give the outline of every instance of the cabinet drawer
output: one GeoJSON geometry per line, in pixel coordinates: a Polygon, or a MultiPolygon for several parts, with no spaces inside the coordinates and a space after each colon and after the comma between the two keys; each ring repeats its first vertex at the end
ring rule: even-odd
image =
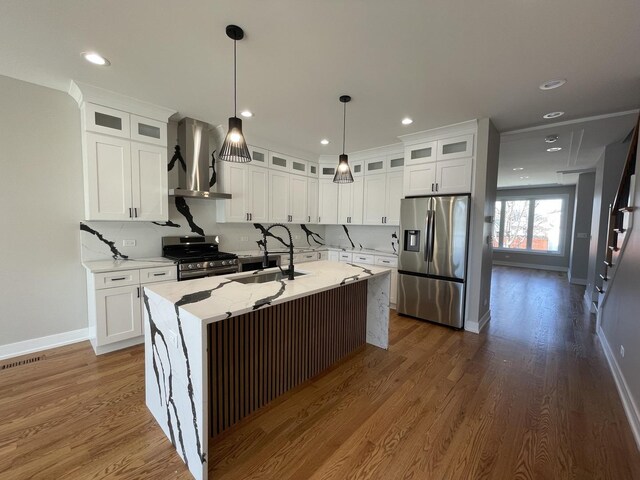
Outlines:
{"type": "Polygon", "coordinates": [[[128,113],[94,104],[88,102],[85,107],[85,124],[86,130],[104,134],[126,138],[130,138],[130,116],[128,113]]]}
{"type": "Polygon", "coordinates": [[[159,121],[146,118],[135,115],[130,115],[131,129],[131,139],[141,142],[154,144],[162,146],[166,148],[167,144],[167,124],[159,121]]]}
{"type": "Polygon", "coordinates": [[[378,265],[388,267],[397,268],[397,266],[398,262],[397,257],[390,257],[376,256],[375,259],[375,264],[378,265]]]}
{"type": "Polygon", "coordinates": [[[438,146],[437,159],[438,161],[458,158],[469,157],[473,155],[473,145],[474,135],[470,134],[441,140],[438,140],[438,146]]]}
{"type": "Polygon", "coordinates": [[[362,254],[354,253],[352,257],[353,257],[353,261],[354,263],[363,264],[369,264],[373,265],[374,263],[374,256],[369,254],[362,254]]]}
{"type": "Polygon", "coordinates": [[[176,280],[177,272],[177,268],[174,264],[166,267],[157,267],[146,269],[140,269],[140,283],[142,284],[166,281],[176,280]]]}
{"type": "Polygon", "coordinates": [[[123,271],[119,271],[94,274],[95,287],[97,290],[101,289],[133,285],[139,285],[140,279],[139,270],[127,270],[123,271]]]}
{"type": "Polygon", "coordinates": [[[340,252],[339,255],[339,261],[344,262],[351,262],[352,260],[352,254],[348,252],[340,252]]]}
{"type": "Polygon", "coordinates": [[[306,253],[300,254],[302,258],[302,261],[307,262],[314,261],[318,260],[318,254],[317,252],[314,252],[310,253],[306,253]]]}

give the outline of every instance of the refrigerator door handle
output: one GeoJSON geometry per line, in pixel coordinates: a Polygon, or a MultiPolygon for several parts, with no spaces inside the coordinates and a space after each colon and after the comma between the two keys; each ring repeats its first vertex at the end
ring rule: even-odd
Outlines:
{"type": "Polygon", "coordinates": [[[433,262],[434,251],[435,237],[435,220],[436,216],[435,214],[435,210],[430,210],[431,216],[431,225],[429,229],[430,231],[430,237],[429,256],[428,260],[429,262],[433,262]]]}
{"type": "Polygon", "coordinates": [[[431,224],[432,212],[430,208],[427,212],[426,220],[425,235],[425,261],[428,262],[430,261],[430,257],[432,258],[430,254],[431,238],[431,224]]]}

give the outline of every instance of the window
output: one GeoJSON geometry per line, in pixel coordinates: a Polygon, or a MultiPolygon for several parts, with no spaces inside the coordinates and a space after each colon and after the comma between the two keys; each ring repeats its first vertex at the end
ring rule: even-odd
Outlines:
{"type": "Polygon", "coordinates": [[[515,250],[547,254],[562,254],[564,249],[563,243],[566,224],[566,216],[568,195],[558,196],[504,197],[496,201],[493,231],[493,245],[495,249],[515,250]]]}

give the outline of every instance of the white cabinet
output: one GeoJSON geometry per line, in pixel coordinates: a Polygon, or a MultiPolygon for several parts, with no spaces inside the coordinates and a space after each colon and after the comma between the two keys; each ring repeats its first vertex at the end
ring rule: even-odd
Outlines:
{"type": "Polygon", "coordinates": [[[252,159],[251,166],[257,166],[268,167],[268,151],[264,149],[255,146],[247,145],[252,159]]]}
{"type": "Polygon", "coordinates": [[[151,221],[160,221],[168,219],[168,207],[167,158],[167,147],[131,142],[131,185],[134,220],[151,221]]]}
{"type": "Polygon", "coordinates": [[[271,200],[269,208],[269,221],[276,223],[285,223],[289,222],[289,210],[290,206],[289,201],[290,196],[289,181],[289,173],[275,170],[269,170],[269,189],[271,197],[271,200]]]}
{"type": "Polygon", "coordinates": [[[309,161],[308,168],[308,176],[311,178],[317,179],[319,175],[319,167],[317,164],[311,163],[309,161]]]}
{"type": "Polygon", "coordinates": [[[140,142],[158,145],[166,148],[167,144],[167,129],[165,123],[158,121],[131,114],[130,117],[130,135],[131,139],[140,142]]]}
{"type": "Polygon", "coordinates": [[[331,261],[338,262],[339,260],[339,253],[336,251],[329,251],[328,254],[328,260],[331,261]]]}
{"type": "Polygon", "coordinates": [[[122,270],[100,273],[87,272],[87,285],[90,337],[91,342],[97,355],[143,342],[143,326],[144,310],[143,291],[144,285],[171,281],[175,281],[177,272],[175,265],[161,266],[144,269],[122,270]]]}
{"type": "Polygon", "coordinates": [[[264,168],[230,162],[218,162],[217,166],[220,182],[221,190],[232,195],[231,199],[216,203],[217,211],[217,221],[221,223],[228,222],[255,222],[260,223],[267,222],[269,217],[269,171],[264,168]]]}
{"type": "Polygon", "coordinates": [[[85,137],[85,195],[88,200],[85,206],[85,217],[89,220],[130,220],[133,216],[133,208],[132,201],[131,144],[129,140],[91,133],[87,133],[85,137]]]}
{"type": "Polygon", "coordinates": [[[307,180],[307,176],[291,175],[289,177],[289,217],[288,221],[294,223],[305,223],[308,218],[308,210],[307,205],[308,201],[307,180]]]}
{"type": "Polygon", "coordinates": [[[429,162],[436,162],[437,141],[432,142],[428,142],[422,143],[405,148],[405,165],[408,166],[421,164],[429,162]]]}
{"type": "Polygon", "coordinates": [[[444,194],[459,193],[471,193],[472,167],[473,161],[471,157],[443,161],[438,161],[436,165],[436,192],[444,194]]]}
{"type": "Polygon", "coordinates": [[[83,111],[83,121],[85,130],[98,133],[130,139],[130,114],[122,111],[87,102],[83,111]]]}
{"type": "Polygon", "coordinates": [[[316,252],[308,252],[306,253],[300,253],[294,254],[294,265],[300,263],[315,261],[319,259],[319,254],[316,252]]]}
{"type": "Polygon", "coordinates": [[[353,224],[360,225],[363,221],[364,195],[364,179],[363,175],[364,169],[364,161],[354,162],[350,165],[354,179],[354,183],[344,184],[340,184],[338,190],[338,224],[353,224]]]}
{"type": "Polygon", "coordinates": [[[339,261],[342,262],[351,263],[352,261],[352,253],[348,252],[339,252],[338,257],[339,261]]]}
{"type": "Polygon", "coordinates": [[[361,253],[353,253],[352,256],[353,263],[360,264],[368,265],[372,265],[375,263],[375,259],[374,255],[361,253]]]}
{"type": "Polygon", "coordinates": [[[372,158],[365,160],[365,164],[364,169],[365,171],[365,175],[384,173],[387,171],[387,156],[372,158]]]}
{"type": "Polygon", "coordinates": [[[318,221],[319,209],[318,211],[319,199],[319,182],[317,178],[308,178],[307,183],[307,193],[308,197],[307,204],[307,223],[312,224],[316,224],[318,221]]]}
{"type": "Polygon", "coordinates": [[[321,251],[319,252],[318,253],[318,260],[329,260],[329,251],[321,251]]]}
{"type": "Polygon", "coordinates": [[[437,145],[438,150],[437,153],[437,161],[469,157],[473,156],[473,146],[474,134],[469,134],[438,140],[437,145]]]}
{"type": "Polygon", "coordinates": [[[336,171],[336,167],[338,163],[337,158],[335,163],[319,163],[319,180],[326,180],[333,181],[336,171]]]}
{"type": "Polygon", "coordinates": [[[429,195],[435,192],[436,174],[436,162],[431,162],[417,165],[412,165],[405,168],[403,178],[403,190],[404,196],[412,196],[429,195]]]}
{"type": "Polygon", "coordinates": [[[319,182],[319,218],[318,223],[323,224],[338,224],[338,184],[332,182],[332,180],[327,180],[321,179],[319,182]]]}
{"type": "Polygon", "coordinates": [[[96,342],[102,345],[125,340],[142,335],[142,314],[140,302],[140,286],[123,286],[96,291],[96,342]]]}
{"type": "Polygon", "coordinates": [[[369,225],[398,225],[400,213],[400,201],[402,197],[403,177],[403,172],[399,171],[395,171],[391,173],[385,174],[366,175],[364,179],[364,218],[363,223],[369,225]]]}

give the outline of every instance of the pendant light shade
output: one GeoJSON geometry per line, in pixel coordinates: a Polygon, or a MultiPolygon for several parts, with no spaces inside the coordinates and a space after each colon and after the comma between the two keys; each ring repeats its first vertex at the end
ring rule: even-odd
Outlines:
{"type": "Polygon", "coordinates": [[[343,95],[338,99],[344,104],[343,111],[343,151],[339,158],[339,163],[334,176],[333,182],[338,184],[353,183],[354,179],[348,163],[348,157],[345,153],[345,143],[346,121],[346,105],[351,99],[351,97],[347,95],[343,95]]]}
{"type": "Polygon", "coordinates": [[[219,159],[224,161],[240,163],[244,163],[251,162],[251,157],[242,129],[242,120],[237,117],[237,81],[236,76],[237,72],[236,59],[237,61],[236,48],[236,42],[244,37],[244,33],[241,27],[233,25],[228,25],[225,30],[228,37],[234,40],[234,116],[229,118],[229,126],[228,131],[220,151],[219,159]]]}

